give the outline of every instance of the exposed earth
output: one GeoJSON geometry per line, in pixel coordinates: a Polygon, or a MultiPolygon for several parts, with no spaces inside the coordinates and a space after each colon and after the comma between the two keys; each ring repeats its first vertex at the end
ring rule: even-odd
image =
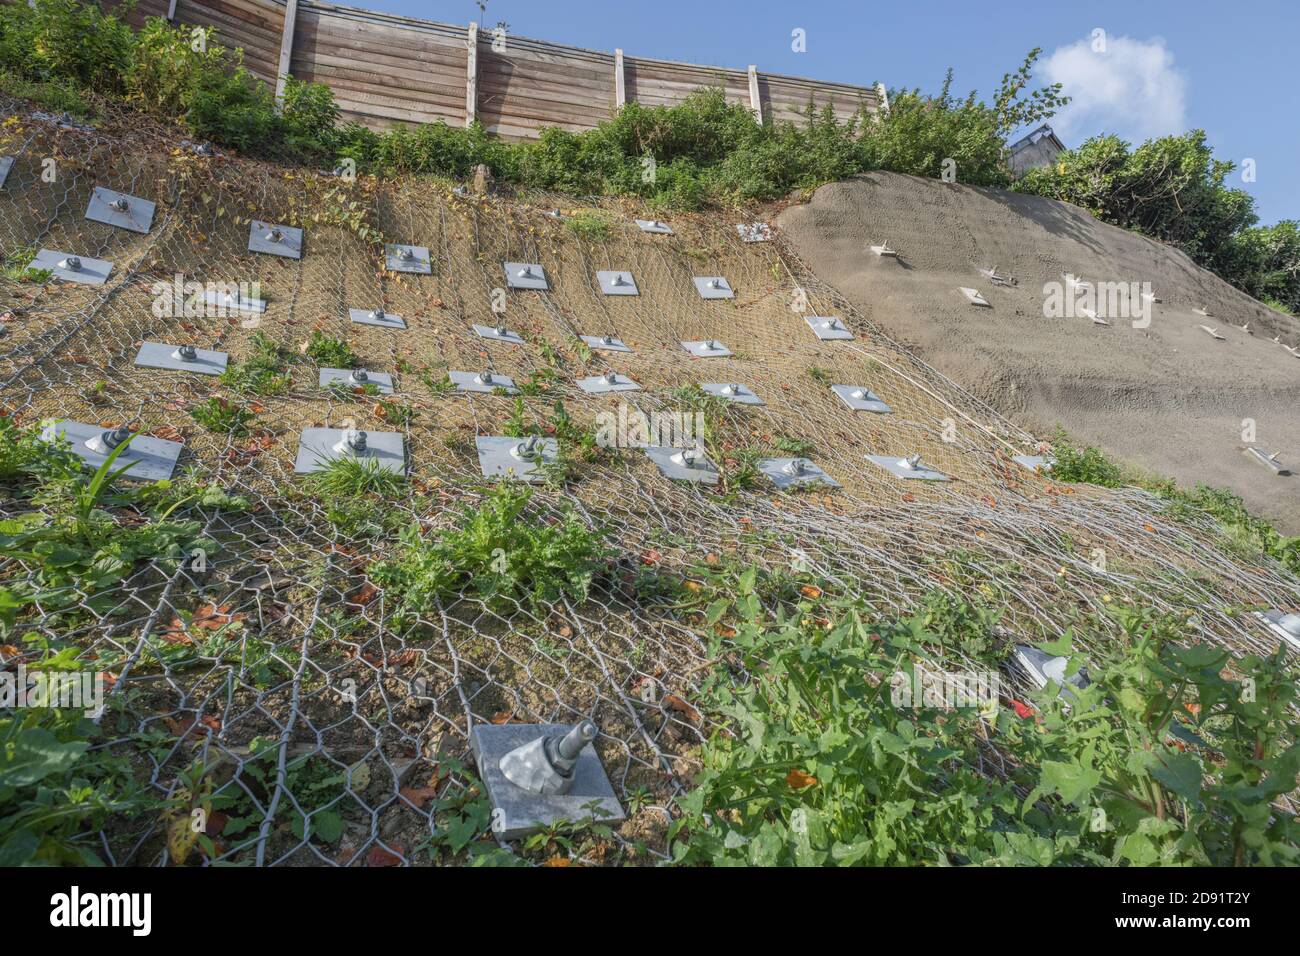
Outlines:
{"type": "Polygon", "coordinates": [[[1286,349],[1300,345],[1300,321],[1266,307],[1193,263],[1178,250],[1101,222],[1080,208],[1055,200],[890,173],[872,173],[820,187],[808,203],[787,208],[776,222],[808,267],[840,291],[867,317],[942,372],[1024,426],[1048,438],[1059,423],[1075,441],[1095,444],[1132,467],[1181,482],[1230,488],[1284,533],[1300,534],[1300,478],[1276,473],[1244,452],[1249,443],[1278,455],[1283,465],[1300,471],[1300,356],[1286,349]],[[1155,297],[1148,328],[1134,328],[1129,317],[1112,317],[1107,327],[1083,316],[1044,318],[1045,283],[1063,283],[1063,272],[1089,282],[1149,283],[1155,297]],[[997,287],[977,270],[991,267],[1017,283],[997,287]],[[976,288],[992,308],[969,305],[959,287],[976,288]],[[887,242],[899,257],[877,257],[868,246],[887,242]],[[1242,440],[1247,418],[1254,420],[1255,442],[1242,440]]]}

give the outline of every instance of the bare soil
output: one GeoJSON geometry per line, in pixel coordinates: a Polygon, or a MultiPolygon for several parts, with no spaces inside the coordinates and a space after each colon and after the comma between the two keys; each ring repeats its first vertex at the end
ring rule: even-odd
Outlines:
{"type": "Polygon", "coordinates": [[[1060,424],[1075,440],[1097,445],[1131,467],[1193,484],[1230,488],[1284,533],[1300,533],[1300,478],[1277,474],[1245,454],[1244,419],[1254,420],[1257,446],[1278,454],[1285,465],[1300,471],[1300,359],[1283,347],[1300,345],[1300,321],[1266,307],[1198,266],[1176,249],[1100,222],[1079,207],[1047,199],[887,173],[871,173],[819,188],[807,204],[787,207],[776,223],[812,271],[842,292],[865,316],[941,371],[1023,426],[1046,437],[1060,424]],[[1153,305],[1149,328],[1134,328],[1129,318],[1111,318],[1111,326],[1099,326],[1086,317],[1045,318],[1046,283],[1061,282],[1064,272],[1092,282],[1149,282],[1160,303],[1153,305]],[[976,270],[992,267],[1017,281],[1014,287],[996,287],[976,270]],[[978,288],[992,308],[972,307],[958,289],[978,288]],[[873,255],[868,246],[886,241],[901,253],[897,259],[873,255]],[[1221,341],[1201,329],[1202,324],[1217,329],[1221,341]]]}

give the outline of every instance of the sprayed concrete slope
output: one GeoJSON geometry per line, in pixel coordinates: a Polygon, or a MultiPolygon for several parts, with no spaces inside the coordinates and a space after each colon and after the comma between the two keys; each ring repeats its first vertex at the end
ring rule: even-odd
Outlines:
{"type": "Polygon", "coordinates": [[[819,188],[809,203],[784,210],[777,223],[813,272],[837,288],[867,316],[943,372],[1029,429],[1048,435],[1058,423],[1078,440],[1096,444],[1130,465],[1192,485],[1198,482],[1232,489],[1286,533],[1300,533],[1300,477],[1276,474],[1244,454],[1243,419],[1254,419],[1259,444],[1300,472],[1300,359],[1282,347],[1300,345],[1300,322],[1262,306],[1169,247],[1098,221],[1080,208],[1053,200],[887,173],[873,173],[819,188]],[[1044,283],[1061,281],[1062,272],[1093,281],[1148,282],[1162,302],[1153,306],[1149,329],[1136,329],[1124,318],[1102,327],[1085,318],[1044,318],[1044,283]],[[995,287],[976,270],[993,266],[1018,280],[1014,288],[995,287]],[[992,304],[987,310],[969,305],[958,289],[976,287],[992,304]],[[877,258],[867,247],[887,240],[899,259],[877,258]],[[1202,325],[1217,328],[1221,341],[1204,332],[1202,325]]]}

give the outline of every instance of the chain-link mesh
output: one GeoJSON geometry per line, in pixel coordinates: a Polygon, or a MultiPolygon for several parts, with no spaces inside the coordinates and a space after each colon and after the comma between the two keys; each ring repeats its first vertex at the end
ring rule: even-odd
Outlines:
{"type": "MultiPolygon", "coordinates": [[[[446,795],[465,781],[439,769],[452,758],[468,763],[468,730],[479,722],[598,722],[596,749],[621,800],[639,795],[615,839],[661,856],[673,798],[689,785],[701,743],[718,725],[693,705],[709,667],[710,630],[700,618],[642,601],[634,577],[648,565],[665,574],[716,555],[785,568],[797,553],[815,577],[886,609],[905,610],[930,590],[962,594],[978,579],[1006,605],[1001,625],[1024,641],[1052,637],[1109,596],[1196,614],[1203,636],[1237,652],[1269,652],[1275,641],[1237,608],[1285,605],[1295,594],[1282,570],[1223,551],[1207,523],[1166,517],[1158,499],[1139,491],[1060,486],[1011,462],[1035,441],[906,352],[810,274],[780,241],[745,244],[729,222],[710,215],[673,216],[674,236],[642,234],[629,207],[605,200],[590,206],[612,225],[590,240],[544,212],[571,199],[462,196],[431,182],[358,180],[202,155],[138,123],[87,132],[25,117],[2,128],[0,153],[18,157],[0,196],[0,251],[8,258],[39,246],[115,263],[104,287],[4,282],[0,398],[13,416],[129,426],[186,443],[180,466],[249,501],[246,510],[203,510],[204,535],[220,545],[201,571],[143,565],[60,634],[114,681],[102,730],[163,799],[196,761],[246,794],[254,835],[219,845],[225,860],[355,865],[377,846],[403,860],[436,828],[431,804],[409,797],[413,786],[446,795]],[[523,400],[530,421],[541,421],[558,398],[583,428],[623,403],[647,413],[681,409],[673,389],[701,381],[740,381],[766,402],[722,412],[718,447],[725,455],[794,438],[843,488],[791,496],[762,485],[722,491],[669,481],[636,449],[600,457],[562,486],[538,486],[527,520],[546,523],[570,508],[607,535],[620,555],[583,603],[519,604],[507,613],[470,590],[394,628],[391,596],[367,582],[366,568],[393,548],[392,533],[344,537],[293,467],[299,434],[309,426],[402,431],[413,494],[388,506],[387,529],[416,520],[436,534],[487,494],[474,449],[475,435],[502,435],[515,403],[498,395],[450,395],[427,387],[451,369],[497,372],[550,387],[523,400]],[[257,333],[297,352],[313,330],[346,340],[368,369],[394,373],[392,402],[320,390],[311,362],[295,363],[287,392],[255,399],[250,433],[233,438],[198,427],[187,412],[203,399],[231,392],[215,379],[133,365],[141,341],[187,342],[245,358],[257,333]],[[185,280],[257,283],[269,306],[263,316],[155,317],[155,283],[185,280]],[[328,843],[283,825],[287,809],[319,813],[289,769],[306,756],[345,776],[326,807],[347,821],[342,838],[328,843]],[[86,201],[97,184],[157,202],[152,231],[142,236],[84,219],[86,201]],[[470,326],[499,324],[492,291],[504,286],[502,261],[542,263],[551,292],[509,292],[504,321],[528,340],[523,347],[488,342],[470,326]],[[250,218],[304,227],[300,262],[247,252],[250,218]],[[863,459],[868,454],[919,454],[951,482],[902,481],[863,459]],[[432,275],[401,275],[384,270],[383,241],[428,246],[432,275]],[[865,385],[891,405],[892,415],[849,413],[828,383],[865,385]],[[573,383],[611,367],[634,378],[642,391],[589,396],[573,383]],[[850,342],[819,342],[801,315],[839,315],[857,337],[850,342]],[[406,331],[350,324],[347,309],[380,306],[407,319],[406,331]],[[702,301],[691,277],[723,274],[738,293],[733,301],[702,301]],[[595,272],[630,270],[640,296],[602,296],[595,272]],[[594,354],[576,345],[578,335],[616,334],[636,351],[594,354]],[[680,341],[716,338],[736,354],[725,361],[692,358],[680,341]],[[392,403],[410,408],[410,420],[392,425],[392,403]],[[1106,571],[1088,560],[1096,548],[1107,556],[1106,571]]],[[[113,864],[166,863],[165,821],[104,830],[99,848],[113,864]]],[[[10,581],[32,573],[30,564],[11,558],[0,573],[10,581]]],[[[31,506],[6,500],[6,518],[31,506]]],[[[50,631],[37,612],[26,627],[50,631]]]]}

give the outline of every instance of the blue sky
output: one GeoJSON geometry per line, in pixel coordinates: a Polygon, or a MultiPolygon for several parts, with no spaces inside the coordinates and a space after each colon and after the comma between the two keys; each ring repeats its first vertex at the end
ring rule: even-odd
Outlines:
{"type": "Polygon", "coordinates": [[[508,24],[511,33],[596,49],[623,48],[627,54],[742,68],[753,62],[761,70],[853,83],[936,90],[948,65],[955,69],[954,89],[963,95],[973,88],[987,96],[1032,46],[1043,47],[1038,78],[1061,80],[1078,101],[1053,123],[1070,146],[1101,131],[1134,139],[1202,127],[1220,158],[1255,159],[1256,181],[1243,183],[1239,171],[1230,178],[1255,196],[1263,222],[1300,217],[1300,99],[1295,82],[1300,5],[1293,0],[1246,0],[1232,3],[1094,0],[1086,5],[1043,0],[1036,3],[963,0],[889,0],[885,2],[728,0],[486,0],[485,15],[474,0],[349,0],[353,5],[452,23],[508,24]],[[807,52],[791,50],[791,30],[806,31],[807,52]],[[1105,30],[1106,53],[1093,53],[1092,38],[1094,29],[1105,30]]]}

